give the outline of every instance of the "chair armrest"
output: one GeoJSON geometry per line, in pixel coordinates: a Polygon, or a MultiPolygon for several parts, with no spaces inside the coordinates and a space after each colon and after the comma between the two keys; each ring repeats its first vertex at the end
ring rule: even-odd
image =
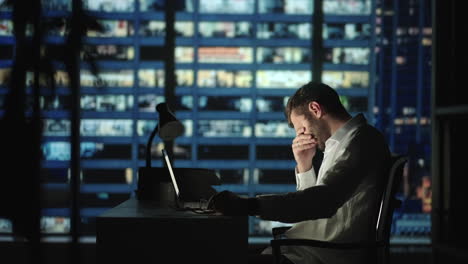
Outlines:
{"type": "Polygon", "coordinates": [[[272,234],[274,238],[274,239],[278,239],[280,235],[284,234],[285,232],[291,228],[291,226],[283,226],[279,227],[276,227],[272,228],[272,234]]]}

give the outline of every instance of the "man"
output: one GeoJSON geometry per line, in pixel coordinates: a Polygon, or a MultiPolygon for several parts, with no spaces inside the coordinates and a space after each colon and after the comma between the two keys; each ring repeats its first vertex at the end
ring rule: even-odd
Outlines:
{"type": "MultiPolygon", "coordinates": [[[[369,241],[375,239],[375,226],[380,197],[382,194],[390,160],[390,153],[383,137],[380,132],[368,124],[362,113],[352,117],[343,107],[335,90],[322,83],[311,82],[299,88],[289,100],[284,113],[289,123],[297,133],[291,145],[297,165],[295,169],[297,186],[297,191],[285,194],[265,195],[245,199],[229,191],[220,192],[213,197],[211,206],[216,210],[227,215],[254,215],[263,219],[295,224],[285,233],[285,238],[300,238],[339,242],[369,241]],[[323,161],[316,175],[312,162],[318,148],[323,151],[323,161]]],[[[314,263],[363,263],[365,256],[364,252],[350,251],[337,251],[308,247],[295,247],[289,246],[282,251],[285,263],[290,262],[297,264],[314,263]]],[[[271,248],[263,250],[263,259],[271,258],[271,248]]]]}

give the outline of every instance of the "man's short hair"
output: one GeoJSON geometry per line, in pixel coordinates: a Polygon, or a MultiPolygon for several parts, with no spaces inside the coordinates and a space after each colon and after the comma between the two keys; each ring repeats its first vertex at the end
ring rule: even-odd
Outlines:
{"type": "Polygon", "coordinates": [[[348,115],[348,113],[340,101],[338,93],[332,88],[324,83],[314,82],[309,82],[297,90],[292,97],[290,97],[286,106],[285,111],[285,115],[288,122],[291,127],[292,125],[290,118],[292,111],[295,110],[299,114],[305,114],[307,110],[308,104],[313,101],[317,102],[327,113],[337,118],[340,118],[348,115]]]}

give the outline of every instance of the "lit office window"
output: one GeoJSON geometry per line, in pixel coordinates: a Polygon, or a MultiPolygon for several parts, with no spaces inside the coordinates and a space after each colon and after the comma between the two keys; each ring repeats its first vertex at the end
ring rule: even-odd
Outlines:
{"type": "Polygon", "coordinates": [[[82,119],[81,124],[80,135],[83,136],[132,136],[132,128],[133,120],[118,119],[82,119]]]}
{"type": "Polygon", "coordinates": [[[165,22],[163,21],[141,21],[140,23],[139,34],[140,36],[149,37],[164,37],[165,35],[165,22]]]}
{"type": "Polygon", "coordinates": [[[165,100],[163,95],[147,94],[143,94],[145,95],[139,95],[138,98],[138,107],[139,111],[144,112],[156,112],[156,106],[160,103],[164,102],[165,100]]]}
{"type": "Polygon", "coordinates": [[[199,22],[199,32],[200,36],[207,38],[247,38],[252,37],[252,28],[251,23],[246,21],[238,22],[211,22],[199,22]]]}
{"type": "Polygon", "coordinates": [[[192,47],[176,47],[175,50],[175,59],[176,63],[192,63],[194,60],[194,48],[192,47]]]}
{"type": "Polygon", "coordinates": [[[372,32],[371,29],[371,25],[367,23],[328,23],[324,24],[323,31],[323,38],[326,40],[370,40],[372,32]]]}
{"type": "Polygon", "coordinates": [[[100,87],[104,86],[109,87],[131,87],[134,85],[134,81],[133,70],[100,70],[97,77],[88,70],[83,70],[82,68],[80,77],[81,79],[81,86],[96,87],[100,87]]]}
{"type": "Polygon", "coordinates": [[[249,47],[198,47],[198,61],[201,63],[240,63],[244,64],[253,62],[253,49],[249,47]]]}
{"type": "MultiPolygon", "coordinates": [[[[140,87],[145,87],[152,88],[157,87],[161,88],[164,87],[164,70],[146,69],[138,71],[138,75],[139,83],[140,87]]],[[[193,74],[193,70],[176,70],[176,82],[177,86],[192,86],[194,77],[193,74]]]]}
{"type": "Polygon", "coordinates": [[[108,38],[109,37],[129,37],[133,35],[134,34],[133,23],[126,20],[98,20],[98,21],[101,25],[104,30],[102,31],[95,31],[91,30],[87,32],[87,36],[90,37],[108,38]]]}
{"type": "Polygon", "coordinates": [[[47,142],[43,143],[41,147],[42,151],[42,156],[43,160],[52,161],[50,160],[61,161],[69,161],[70,159],[70,146],[69,142],[63,142],[65,141],[61,142],[47,142]]]}
{"type": "Polygon", "coordinates": [[[139,86],[142,87],[164,87],[164,70],[146,69],[140,69],[138,72],[139,86]]]}
{"type": "Polygon", "coordinates": [[[230,14],[253,14],[254,10],[254,0],[199,0],[200,9],[199,12],[202,13],[209,13],[230,14]]]}
{"type": "Polygon", "coordinates": [[[287,0],[283,1],[269,0],[258,0],[259,9],[259,13],[264,13],[287,14],[295,14],[308,15],[312,14],[313,8],[313,0],[287,0]]]}
{"type": "Polygon", "coordinates": [[[70,136],[70,131],[71,124],[70,120],[62,119],[44,119],[43,122],[43,135],[46,136],[70,136]]]}
{"type": "MultiPolygon", "coordinates": [[[[138,95],[138,108],[140,112],[156,112],[156,106],[160,103],[165,102],[164,96],[160,95],[148,94],[138,95]]],[[[171,106],[172,111],[188,111],[193,109],[193,96],[188,96],[182,95],[184,96],[176,96],[175,105],[171,106]]]]}
{"type": "Polygon", "coordinates": [[[133,0],[83,0],[85,9],[87,9],[91,11],[112,12],[133,12],[135,4],[134,6],[135,1],[133,0]]]}
{"type": "Polygon", "coordinates": [[[333,88],[368,88],[369,84],[369,72],[349,71],[324,71],[322,77],[323,82],[327,84],[333,88]]]}
{"type": "Polygon", "coordinates": [[[40,226],[41,232],[47,234],[65,234],[70,232],[70,228],[71,226],[69,217],[55,216],[43,216],[42,218],[41,216],[40,226]]]}
{"type": "Polygon", "coordinates": [[[302,22],[262,22],[257,24],[257,38],[262,39],[311,39],[311,24],[302,22]]]}
{"type": "Polygon", "coordinates": [[[86,57],[95,59],[96,60],[102,60],[125,61],[129,61],[134,59],[134,50],[133,46],[114,45],[113,44],[109,45],[85,45],[82,50],[81,55],[81,59],[85,59],[86,57]]]}
{"type": "Polygon", "coordinates": [[[66,72],[62,70],[57,70],[54,75],[54,80],[56,85],[59,86],[68,86],[69,84],[69,80],[67,72],[66,72]]]}
{"type": "Polygon", "coordinates": [[[326,15],[370,15],[371,11],[371,0],[323,0],[323,10],[326,15]]]}
{"type": "Polygon", "coordinates": [[[138,136],[143,137],[147,137],[151,135],[151,133],[154,129],[157,124],[157,122],[152,120],[138,120],[137,125],[137,132],[138,136]]]}
{"type": "MultiPolygon", "coordinates": [[[[131,159],[131,145],[127,144],[114,144],[110,143],[90,142],[81,142],[81,149],[80,154],[82,159],[131,159]]],[[[70,160],[70,143],[63,141],[55,141],[51,142],[47,142],[43,143],[42,148],[43,159],[49,161],[66,161],[70,160]]]]}
{"type": "Polygon", "coordinates": [[[325,52],[324,63],[341,64],[365,65],[369,64],[370,54],[370,48],[361,48],[335,47],[333,48],[325,48],[325,52]]]}
{"type": "Polygon", "coordinates": [[[7,6],[3,4],[4,2],[5,4],[6,0],[0,0],[0,11],[10,11],[12,10],[11,7],[7,6]]]}
{"type": "Polygon", "coordinates": [[[197,84],[199,87],[220,88],[250,88],[252,85],[252,81],[253,79],[251,71],[237,70],[198,70],[198,79],[197,84]]]}
{"type": "Polygon", "coordinates": [[[176,85],[179,86],[192,86],[194,83],[194,74],[193,70],[185,70],[180,69],[176,70],[176,85]]]}
{"type": "Polygon", "coordinates": [[[0,85],[2,86],[7,85],[10,78],[11,70],[10,68],[0,68],[0,85]]]}
{"type": "Polygon", "coordinates": [[[175,24],[175,31],[176,37],[193,37],[194,35],[194,23],[189,21],[176,21],[175,24]]]}
{"type": "Polygon", "coordinates": [[[13,34],[13,25],[11,20],[8,20],[0,19],[0,36],[12,36],[13,34]]]}
{"type": "Polygon", "coordinates": [[[255,125],[255,136],[257,137],[274,138],[293,138],[295,137],[295,133],[294,129],[290,128],[288,124],[288,123],[283,120],[280,120],[276,121],[257,121],[255,125]]]}
{"type": "Polygon", "coordinates": [[[294,47],[257,47],[257,63],[287,64],[295,64],[310,63],[312,60],[310,48],[294,47]]]}
{"type": "MultiPolygon", "coordinates": [[[[57,70],[54,75],[55,84],[58,86],[62,85],[66,85],[68,82],[68,76],[66,72],[59,70],[57,70]]],[[[49,78],[46,74],[40,73],[39,76],[39,85],[42,87],[49,87],[49,83],[50,79],[49,78]]],[[[27,70],[26,75],[26,80],[25,84],[28,86],[32,87],[34,83],[34,73],[27,70]]],[[[5,71],[5,74],[8,74],[8,71],[5,71]]]]}
{"type": "Polygon", "coordinates": [[[204,137],[250,137],[252,134],[252,130],[251,126],[247,120],[198,120],[198,128],[197,135],[204,137]]]}
{"type": "Polygon", "coordinates": [[[300,87],[311,80],[311,71],[300,71],[266,70],[257,71],[256,79],[257,83],[256,84],[257,88],[287,88],[296,89],[300,87]]]}
{"type": "MultiPolygon", "coordinates": [[[[146,37],[165,37],[165,21],[149,20],[144,20],[140,22],[139,35],[146,37]]],[[[176,21],[174,26],[175,30],[176,37],[192,37],[194,34],[194,23],[189,21],[176,21]]]]}
{"type": "Polygon", "coordinates": [[[133,108],[133,95],[81,95],[81,109],[84,111],[109,112],[122,112],[131,111],[133,108]]]}

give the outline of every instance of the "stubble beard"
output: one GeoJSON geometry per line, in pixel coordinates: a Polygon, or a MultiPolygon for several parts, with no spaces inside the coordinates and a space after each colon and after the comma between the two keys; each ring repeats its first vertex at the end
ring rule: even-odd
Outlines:
{"type": "Polygon", "coordinates": [[[304,116],[309,120],[311,127],[309,128],[312,132],[316,138],[318,143],[317,147],[322,151],[326,150],[325,149],[325,142],[331,135],[330,130],[325,121],[316,119],[309,113],[308,113],[304,116]]]}

